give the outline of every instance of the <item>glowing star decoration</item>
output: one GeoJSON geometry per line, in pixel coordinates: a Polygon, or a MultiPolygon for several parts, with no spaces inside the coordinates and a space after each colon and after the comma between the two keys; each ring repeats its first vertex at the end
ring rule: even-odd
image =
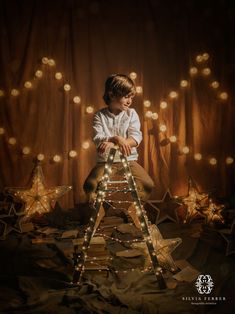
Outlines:
{"type": "Polygon", "coordinates": [[[222,212],[224,208],[224,205],[218,205],[213,202],[212,199],[209,199],[209,203],[208,208],[204,209],[202,213],[205,217],[205,223],[208,224],[212,224],[217,221],[223,223],[224,221],[224,219],[222,215],[222,212]]]}
{"type": "Polygon", "coordinates": [[[38,213],[39,214],[47,213],[51,211],[51,203],[56,200],[67,192],[73,188],[70,186],[61,186],[50,188],[45,187],[43,175],[41,166],[37,165],[34,171],[31,188],[27,189],[17,188],[10,188],[7,190],[16,197],[24,202],[25,202],[25,213],[28,217],[38,213]]]}
{"type": "MultiPolygon", "coordinates": [[[[176,266],[172,257],[171,254],[182,242],[182,239],[180,238],[167,239],[163,239],[162,235],[156,225],[155,226],[154,224],[149,227],[151,239],[153,244],[154,250],[160,265],[162,268],[170,271],[173,272],[177,270],[177,266],[176,266]]],[[[135,243],[131,244],[132,248],[134,248],[140,250],[146,257],[145,263],[145,267],[149,266],[151,262],[149,257],[147,247],[145,242],[138,242],[140,243],[135,243]]]]}
{"type": "Polygon", "coordinates": [[[177,223],[178,221],[177,209],[182,205],[181,203],[177,202],[177,200],[173,197],[168,189],[164,195],[162,199],[163,200],[151,201],[152,200],[145,202],[148,204],[157,211],[157,215],[155,223],[157,225],[166,220],[170,220],[177,223]]]}
{"type": "Polygon", "coordinates": [[[184,218],[184,223],[189,223],[195,218],[199,216],[202,216],[201,209],[204,208],[208,201],[208,194],[204,193],[199,193],[199,192],[196,186],[193,182],[191,178],[189,178],[188,187],[188,194],[187,196],[182,198],[182,202],[187,206],[187,210],[185,220],[184,218]]]}

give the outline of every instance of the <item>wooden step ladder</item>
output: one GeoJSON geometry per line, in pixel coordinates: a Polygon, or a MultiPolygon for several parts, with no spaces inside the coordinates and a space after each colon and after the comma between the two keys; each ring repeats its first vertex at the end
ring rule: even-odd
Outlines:
{"type": "Polygon", "coordinates": [[[165,289],[166,287],[165,281],[162,274],[162,269],[158,261],[153,245],[149,228],[148,219],[143,208],[137,189],[136,184],[131,172],[127,158],[122,154],[118,148],[111,148],[109,154],[104,170],[103,176],[97,188],[97,196],[94,202],[94,210],[90,220],[90,222],[86,230],[82,247],[80,251],[78,245],[74,244],[73,264],[74,262],[73,284],[80,284],[83,272],[85,271],[85,264],[87,256],[87,252],[89,248],[91,240],[95,233],[97,227],[96,224],[101,207],[106,198],[106,194],[118,191],[123,191],[126,193],[130,193],[133,201],[141,228],[142,234],[147,247],[151,262],[151,266],[152,270],[156,276],[160,289],[165,289]],[[116,153],[119,153],[123,167],[125,180],[120,181],[110,181],[110,177],[112,170],[114,158],[116,153]],[[128,185],[128,189],[121,190],[117,185],[127,183],[128,185]],[[111,188],[116,185],[116,189],[111,188]]]}

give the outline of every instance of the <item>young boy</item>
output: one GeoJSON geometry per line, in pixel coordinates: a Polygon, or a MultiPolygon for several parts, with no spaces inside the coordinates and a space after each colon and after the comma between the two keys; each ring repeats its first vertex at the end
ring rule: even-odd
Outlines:
{"type": "MultiPolygon", "coordinates": [[[[84,184],[84,190],[88,197],[89,202],[93,201],[95,197],[95,193],[99,182],[103,174],[105,163],[107,159],[110,148],[116,145],[119,146],[120,151],[126,156],[129,162],[130,168],[134,177],[141,200],[146,201],[150,194],[154,185],[153,181],[144,169],[137,162],[138,157],[137,148],[142,139],[142,133],[140,129],[140,123],[138,115],[134,108],[130,108],[131,104],[136,92],[134,83],[128,76],[121,74],[116,74],[108,77],[105,84],[105,90],[103,98],[107,106],[94,114],[93,124],[94,136],[93,140],[97,148],[97,163],[88,176],[84,184]]],[[[136,226],[139,228],[139,222],[133,205],[128,210],[129,215],[131,216],[136,226]]],[[[122,165],[119,154],[116,154],[114,160],[115,165],[120,169],[122,165]]],[[[99,221],[103,218],[104,212],[101,213],[99,221]]]]}

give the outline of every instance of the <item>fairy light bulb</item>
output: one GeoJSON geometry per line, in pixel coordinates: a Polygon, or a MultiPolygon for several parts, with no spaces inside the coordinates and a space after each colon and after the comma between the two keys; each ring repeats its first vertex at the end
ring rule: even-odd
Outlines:
{"type": "Polygon", "coordinates": [[[234,161],[234,159],[233,158],[229,156],[229,157],[226,158],[226,164],[229,165],[233,163],[234,161]]]}
{"type": "Polygon", "coordinates": [[[136,92],[137,94],[141,94],[143,92],[143,88],[140,86],[136,86],[136,92]]]}
{"type": "Polygon", "coordinates": [[[178,97],[178,93],[176,91],[172,91],[169,93],[169,97],[172,99],[174,99],[178,97]]]}
{"type": "Polygon", "coordinates": [[[222,92],[219,94],[219,98],[222,100],[227,100],[228,98],[228,94],[226,92],[222,92]]]}
{"type": "Polygon", "coordinates": [[[45,157],[44,154],[40,153],[37,155],[37,160],[40,161],[44,160],[45,157]]]}
{"type": "Polygon", "coordinates": [[[191,67],[189,71],[190,75],[192,75],[192,76],[197,74],[198,73],[198,69],[195,67],[191,67]]]}
{"type": "Polygon", "coordinates": [[[75,104],[79,104],[81,102],[81,98],[79,96],[75,96],[73,99],[73,101],[75,104]]]}
{"type": "Polygon", "coordinates": [[[189,152],[190,151],[188,146],[184,146],[182,149],[182,151],[184,154],[188,154],[189,152]]]}
{"type": "Polygon", "coordinates": [[[24,146],[26,147],[23,147],[22,152],[24,155],[28,155],[30,152],[30,148],[28,146],[24,146]]]}
{"type": "Polygon", "coordinates": [[[14,97],[19,95],[20,94],[19,90],[15,89],[12,89],[11,91],[11,95],[14,96],[14,97]]]}
{"type": "Polygon", "coordinates": [[[197,160],[201,160],[202,158],[202,154],[198,153],[195,153],[194,155],[194,159],[197,160]]]}
{"type": "Polygon", "coordinates": [[[49,59],[47,57],[43,57],[42,59],[42,63],[46,65],[47,64],[48,64],[49,59]]]}
{"type": "Polygon", "coordinates": [[[217,159],[213,157],[209,159],[209,163],[212,165],[216,165],[217,163],[217,159]]]}
{"type": "Polygon", "coordinates": [[[24,87],[28,89],[31,88],[32,88],[32,83],[30,81],[26,81],[24,84],[24,87]]]}
{"type": "Polygon", "coordinates": [[[159,128],[161,132],[165,132],[167,129],[166,125],[162,124],[159,126],[159,128]]]}
{"type": "Polygon", "coordinates": [[[146,100],[143,102],[144,106],[144,107],[149,108],[151,106],[151,102],[148,100],[146,100]]]}
{"type": "Polygon", "coordinates": [[[5,133],[5,129],[2,127],[0,127],[0,135],[3,135],[5,133]]]}
{"type": "Polygon", "coordinates": [[[94,108],[91,106],[87,106],[86,108],[86,112],[89,114],[93,113],[94,112],[94,108]]]}
{"type": "Polygon", "coordinates": [[[56,72],[55,75],[55,79],[57,80],[61,80],[63,76],[61,72],[56,72]]]}
{"type": "Polygon", "coordinates": [[[77,156],[77,152],[75,150],[71,150],[69,153],[69,157],[73,158],[77,156]]]}
{"type": "Polygon", "coordinates": [[[202,69],[202,74],[205,76],[209,76],[211,73],[211,69],[207,67],[207,68],[202,69]]]}
{"type": "Polygon", "coordinates": [[[64,87],[64,89],[66,92],[71,90],[71,86],[69,84],[65,84],[64,87]]]}
{"type": "Polygon", "coordinates": [[[175,143],[177,141],[177,137],[174,135],[172,135],[172,137],[171,135],[169,139],[171,143],[175,143]]]}
{"type": "Polygon", "coordinates": [[[163,109],[167,108],[167,104],[168,105],[166,101],[161,101],[160,104],[160,108],[163,109]]]}
{"type": "Polygon", "coordinates": [[[154,112],[153,114],[152,112],[152,118],[153,120],[157,120],[159,116],[158,117],[158,113],[154,112]]]}
{"type": "Polygon", "coordinates": [[[145,116],[145,117],[150,118],[152,117],[152,111],[148,111],[150,110],[146,111],[145,116]]]}
{"type": "Polygon", "coordinates": [[[56,154],[56,155],[53,156],[53,161],[56,162],[60,162],[61,160],[61,156],[60,156],[56,154]]]}
{"type": "Polygon", "coordinates": [[[197,55],[196,58],[196,62],[199,63],[203,62],[204,60],[203,61],[203,56],[201,55],[197,55]]]}
{"type": "Polygon", "coordinates": [[[40,70],[36,70],[35,75],[37,78],[41,78],[43,76],[43,72],[40,70]]]}
{"type": "Polygon", "coordinates": [[[88,149],[90,147],[90,143],[88,141],[84,141],[86,142],[83,142],[82,147],[84,149],[88,149]]]}
{"type": "Polygon", "coordinates": [[[183,88],[188,87],[188,81],[186,80],[181,80],[180,82],[180,86],[183,88]]]}
{"type": "Polygon", "coordinates": [[[4,91],[0,89],[0,97],[3,97],[5,95],[4,91]]]}
{"type": "Polygon", "coordinates": [[[8,141],[9,144],[11,145],[15,145],[17,141],[16,142],[16,138],[12,137],[10,137],[8,141]]]}
{"type": "Polygon", "coordinates": [[[49,59],[48,61],[48,65],[51,66],[55,66],[55,60],[53,59],[49,59]]]}
{"type": "Polygon", "coordinates": [[[211,81],[211,86],[213,89],[217,89],[220,85],[218,81],[213,81],[212,83],[211,81]]]}
{"type": "Polygon", "coordinates": [[[135,80],[137,77],[137,73],[135,72],[131,72],[129,75],[129,77],[133,80],[135,80]]]}

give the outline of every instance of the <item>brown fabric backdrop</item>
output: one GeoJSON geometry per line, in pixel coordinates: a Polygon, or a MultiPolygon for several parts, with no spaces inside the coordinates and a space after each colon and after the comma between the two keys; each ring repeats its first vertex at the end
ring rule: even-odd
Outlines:
{"type": "Polygon", "coordinates": [[[0,0],[0,9],[1,54],[0,61],[0,89],[5,90],[5,96],[0,98],[0,127],[4,127],[6,133],[0,136],[0,187],[12,186],[30,186],[29,178],[34,166],[33,161],[37,153],[44,153],[46,157],[43,163],[43,169],[47,186],[64,185],[73,185],[73,190],[59,201],[65,209],[83,200],[82,184],[90,169],[95,163],[95,149],[93,143],[88,150],[82,149],[82,143],[87,140],[91,141],[92,132],[91,128],[92,114],[86,114],[85,107],[91,105],[97,110],[104,106],[102,98],[104,80],[111,73],[129,73],[134,70],[138,75],[136,83],[143,87],[143,94],[136,96],[134,106],[140,115],[144,139],[139,149],[140,157],[139,161],[149,172],[156,184],[156,189],[151,198],[161,198],[168,187],[174,196],[187,194],[187,176],[192,176],[201,190],[205,190],[215,188],[218,196],[231,197],[234,193],[234,165],[227,166],[224,161],[227,155],[235,157],[233,139],[235,114],[234,97],[235,52],[233,40],[235,13],[228,1],[153,1],[140,0],[80,1],[62,0],[52,1],[36,0],[26,1],[0,0]],[[195,60],[196,55],[206,51],[211,55],[207,65],[212,68],[212,73],[208,78],[198,75],[193,78],[189,76],[189,67],[197,64],[195,60]],[[218,100],[217,91],[210,89],[209,84],[213,79],[217,79],[221,85],[220,91],[226,90],[230,96],[224,103],[218,100]],[[149,109],[159,114],[159,120],[145,119],[143,103],[148,98],[152,104],[149,109]],[[56,67],[41,64],[42,57],[54,58],[56,67]],[[188,145],[191,151],[187,156],[178,154],[179,146],[188,145]],[[179,88],[180,79],[189,79],[190,87],[186,89],[179,88]],[[178,138],[178,142],[174,144],[167,143],[166,138],[174,133],[178,138]],[[160,110],[159,104],[162,99],[167,99],[169,103],[167,110],[160,110]],[[56,153],[64,157],[61,163],[54,163],[50,160],[56,153]],[[179,91],[179,97],[175,100],[170,100],[168,95],[171,90],[179,91]],[[207,161],[212,155],[219,160],[217,166],[211,166],[207,161]],[[160,122],[166,122],[167,133],[160,133],[158,127],[160,122]],[[74,148],[79,155],[74,159],[68,159],[68,152],[74,148]],[[23,157],[21,150],[25,146],[31,147],[31,154],[23,157]],[[200,151],[204,159],[196,162],[193,158],[193,153],[200,151]],[[9,96],[12,88],[20,89],[20,95],[16,97],[9,96]],[[55,80],[54,75],[56,71],[62,72],[64,78],[60,81],[55,80]],[[41,69],[44,75],[40,80],[33,75],[37,69],[41,69]],[[7,141],[13,135],[17,140],[16,146],[9,145],[7,141]],[[72,100],[75,95],[79,95],[82,100],[80,104],[74,104],[72,100]],[[24,83],[30,79],[34,86],[30,89],[24,88],[24,83]],[[70,92],[63,92],[64,83],[69,83],[72,88],[70,92]]]}

